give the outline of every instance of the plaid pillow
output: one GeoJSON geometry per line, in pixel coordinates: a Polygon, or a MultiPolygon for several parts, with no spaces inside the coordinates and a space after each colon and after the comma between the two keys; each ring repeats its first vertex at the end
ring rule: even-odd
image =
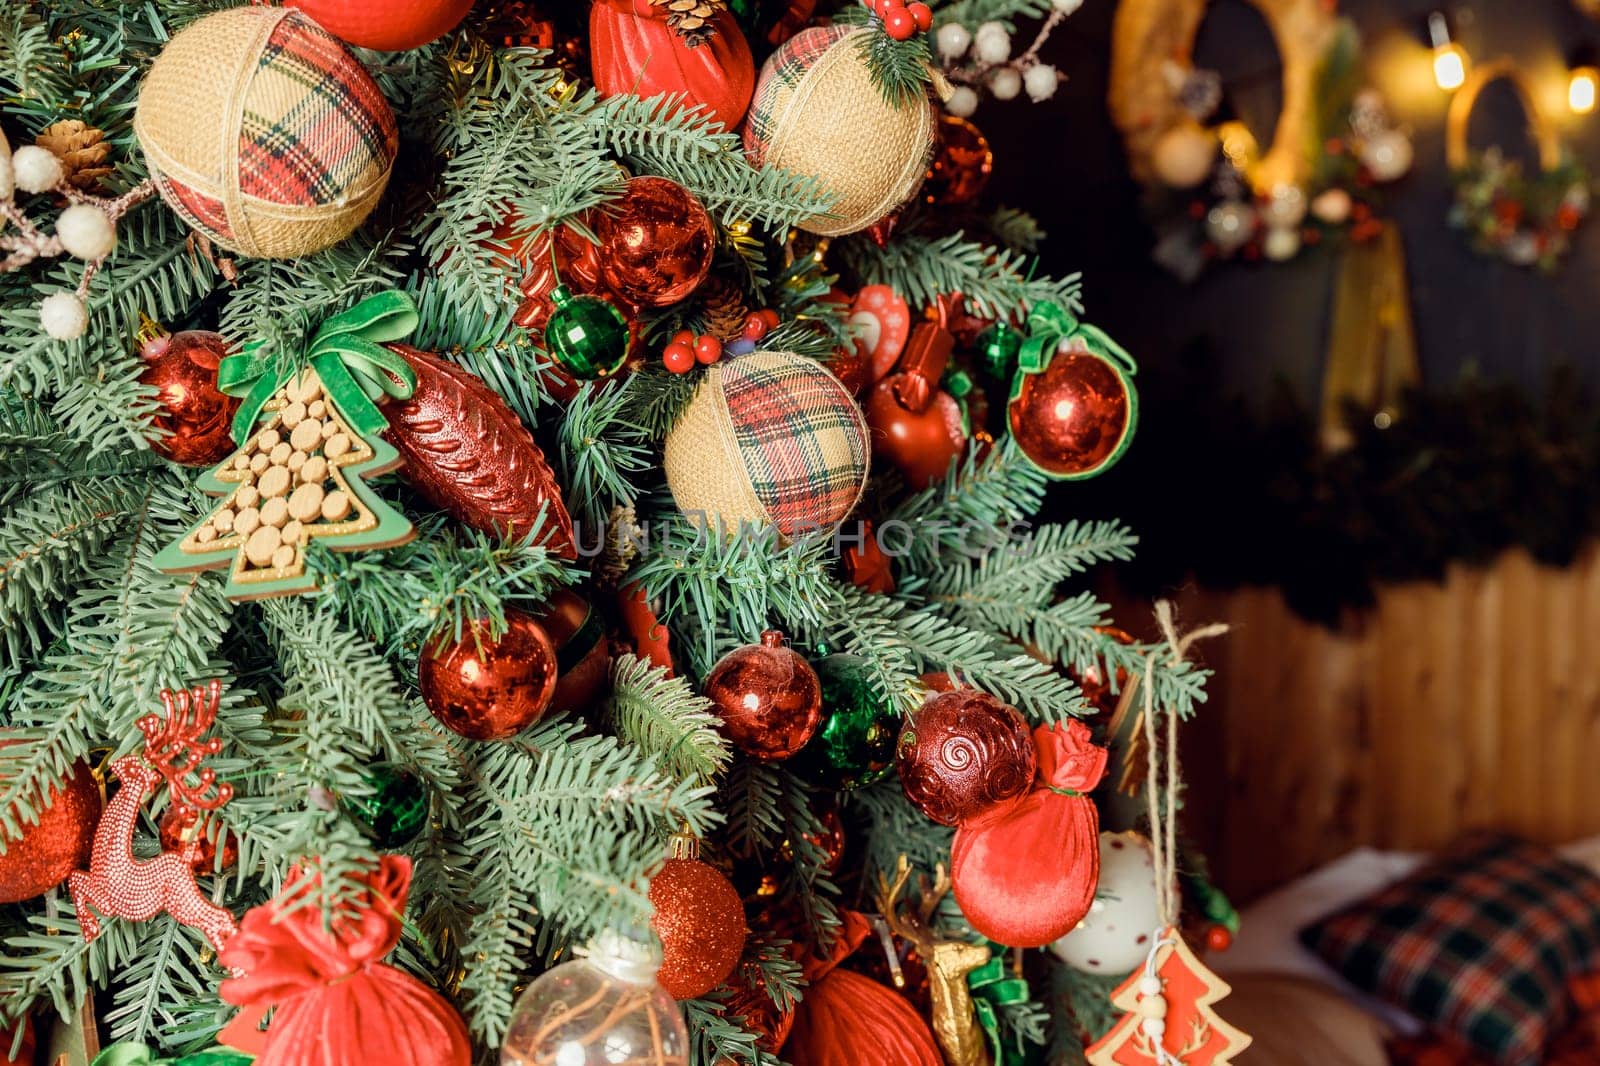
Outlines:
{"type": "Polygon", "coordinates": [[[1600,878],[1543,847],[1506,837],[1481,838],[1371,897],[1301,931],[1301,940],[1360,988],[1397,1005],[1505,1066],[1528,1066],[1541,1062],[1546,1044],[1568,1016],[1567,981],[1592,969],[1600,954],[1600,878]]]}

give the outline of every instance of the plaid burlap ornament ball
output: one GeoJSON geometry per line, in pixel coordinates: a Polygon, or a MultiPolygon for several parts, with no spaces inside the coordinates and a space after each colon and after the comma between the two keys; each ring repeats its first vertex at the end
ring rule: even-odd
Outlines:
{"type": "Polygon", "coordinates": [[[743,130],[745,152],[753,165],[778,167],[795,174],[813,176],[837,198],[829,213],[801,223],[800,228],[822,236],[839,236],[866,228],[908,200],[923,181],[933,149],[935,125],[932,104],[923,97],[892,105],[873,81],[863,45],[876,30],[835,24],[809,28],[792,37],[764,63],[743,130]]]}
{"type": "Polygon", "coordinates": [[[785,538],[835,526],[855,508],[865,486],[870,458],[868,431],[861,411],[847,389],[818,362],[789,352],[760,351],[712,365],[665,442],[665,470],[677,506],[694,520],[713,524],[719,519],[730,534],[742,523],[771,523],[785,538]]]}
{"type": "Polygon", "coordinates": [[[369,214],[383,193],[397,152],[398,136],[392,111],[368,72],[343,45],[304,15],[292,9],[251,5],[221,11],[200,19],[174,36],[152,65],[140,92],[133,126],[163,200],[191,226],[215,244],[249,257],[288,258],[319,251],[347,237],[369,214]]]}

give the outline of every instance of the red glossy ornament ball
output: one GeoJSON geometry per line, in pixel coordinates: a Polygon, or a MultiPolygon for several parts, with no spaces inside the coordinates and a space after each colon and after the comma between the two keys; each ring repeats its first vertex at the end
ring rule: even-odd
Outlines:
{"type": "Polygon", "coordinates": [[[1137,399],[1130,382],[1110,360],[1080,347],[1058,352],[1042,372],[1020,374],[1007,412],[1011,434],[1029,460],[1051,477],[1073,479],[1092,476],[1105,470],[1121,456],[1131,439],[1137,415],[1137,399]]]}
{"type": "Polygon", "coordinates": [[[438,632],[426,645],[419,659],[419,687],[426,706],[441,723],[461,736],[476,740],[504,739],[513,736],[539,719],[552,703],[558,672],[557,654],[551,636],[534,616],[511,607],[506,610],[506,630],[497,637],[492,636],[488,618],[478,619],[464,627],[459,639],[449,625],[438,632]]]}
{"type": "Polygon", "coordinates": [[[330,33],[349,44],[381,51],[397,51],[414,49],[438,39],[461,22],[471,7],[473,0],[285,0],[285,5],[301,10],[330,33]]]}
{"type": "MultiPolygon", "coordinates": [[[[32,899],[58,885],[73,871],[88,866],[94,835],[103,806],[100,788],[88,764],[77,762],[66,781],[51,787],[37,824],[23,824],[21,839],[6,839],[0,859],[0,903],[14,903],[32,899]]],[[[0,748],[14,742],[0,738],[0,748]]]]}
{"type": "Polygon", "coordinates": [[[976,125],[966,118],[943,113],[938,120],[935,154],[924,181],[922,192],[927,203],[946,206],[969,204],[977,200],[985,188],[992,173],[994,157],[990,144],[976,125]]]}
{"type": "Polygon", "coordinates": [[[947,392],[936,390],[922,412],[915,412],[902,404],[895,391],[902,376],[897,374],[883,379],[869,393],[864,409],[871,436],[873,454],[888,461],[902,472],[913,489],[922,489],[943,479],[955,459],[962,454],[966,441],[959,405],[947,392]]]}
{"type": "Polygon", "coordinates": [[[723,348],[722,343],[717,337],[709,335],[702,335],[695,341],[694,352],[696,360],[703,365],[709,365],[718,361],[722,358],[723,348]]]}
{"type": "Polygon", "coordinates": [[[553,643],[557,655],[558,675],[550,703],[551,711],[586,711],[598,703],[609,682],[610,656],[605,624],[599,612],[582,597],[569,589],[562,589],[551,596],[546,605],[536,616],[553,643]]]}
{"type": "Polygon", "coordinates": [[[1036,772],[1036,753],[1027,723],[1016,710],[990,695],[967,687],[933,695],[911,716],[900,735],[896,759],[902,785],[909,800],[931,819],[944,825],[956,825],[977,815],[997,803],[1021,794],[1031,786],[1036,772]]]}
{"type": "Polygon", "coordinates": [[[1225,952],[1232,946],[1233,936],[1229,929],[1223,925],[1217,924],[1207,927],[1205,934],[1205,943],[1208,950],[1215,952],[1225,952]]]}
{"type": "Polygon", "coordinates": [[[932,11],[928,4],[915,0],[908,5],[907,9],[913,17],[916,28],[919,32],[926,32],[932,27],[932,11]]]}
{"type": "Polygon", "coordinates": [[[820,682],[813,668],[803,657],[784,645],[782,632],[771,630],[762,633],[761,643],[736,649],[722,658],[706,677],[703,692],[723,721],[723,730],[735,746],[757,761],[769,762],[790,758],[804,747],[818,728],[822,714],[820,682]]]}
{"type": "Polygon", "coordinates": [[[191,866],[197,873],[210,874],[219,869],[216,863],[218,848],[217,835],[222,837],[222,858],[220,870],[228,870],[238,861],[238,842],[233,834],[215,823],[185,819],[176,806],[169,806],[159,821],[159,837],[164,851],[177,852],[190,840],[197,843],[191,866]]]}
{"type": "Polygon", "coordinates": [[[624,300],[640,306],[665,307],[685,299],[704,281],[710,269],[715,243],[715,231],[709,215],[696,197],[681,186],[665,178],[647,176],[631,178],[621,201],[596,212],[595,231],[599,241],[602,280],[624,300]]]}
{"type": "Polygon", "coordinates": [[[888,11],[883,17],[886,31],[891,38],[898,41],[908,40],[916,33],[916,21],[913,15],[905,8],[895,8],[888,11]]]}
{"type": "Polygon", "coordinates": [[[187,331],[157,338],[147,343],[140,352],[147,365],[138,378],[141,384],[157,388],[159,409],[153,414],[152,423],[167,434],[151,444],[154,451],[168,460],[190,467],[204,467],[218,464],[234,450],[230,424],[240,401],[221,392],[216,385],[218,366],[228,353],[228,342],[219,334],[205,331],[187,331]]]}
{"type": "Polygon", "coordinates": [[[657,980],[671,995],[680,1000],[698,998],[725,982],[740,959],[748,933],[742,902],[731,881],[716,868],[692,858],[668,859],[650,879],[649,898],[655,910],[651,925],[663,944],[663,961],[657,980]]]}

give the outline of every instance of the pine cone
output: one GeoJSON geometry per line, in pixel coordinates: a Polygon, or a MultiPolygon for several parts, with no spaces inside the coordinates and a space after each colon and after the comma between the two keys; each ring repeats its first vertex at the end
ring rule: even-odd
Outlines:
{"type": "Polygon", "coordinates": [[[111,146],[102,131],[77,120],[63,120],[48,126],[36,138],[36,144],[52,152],[63,162],[70,183],[78,189],[90,190],[111,173],[112,168],[105,164],[111,153],[111,146]]]}
{"type": "Polygon", "coordinates": [[[653,6],[668,9],[667,22],[685,42],[688,47],[693,48],[708,41],[717,31],[711,21],[727,9],[727,0],[650,0],[653,6]]]}
{"type": "Polygon", "coordinates": [[[699,291],[704,300],[704,308],[707,324],[705,331],[725,344],[739,337],[742,332],[749,310],[744,302],[743,293],[737,285],[725,279],[713,277],[704,282],[699,291]]]}

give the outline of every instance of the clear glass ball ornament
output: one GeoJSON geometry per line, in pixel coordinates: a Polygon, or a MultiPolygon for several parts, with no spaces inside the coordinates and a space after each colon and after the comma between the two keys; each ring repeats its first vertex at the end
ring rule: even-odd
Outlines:
{"type": "Polygon", "coordinates": [[[602,933],[589,947],[588,956],[558,965],[535,980],[518,998],[501,1051],[500,1066],[689,1066],[689,1036],[677,1003],[655,980],[661,959],[659,945],[627,939],[614,933],[602,933]]]}

